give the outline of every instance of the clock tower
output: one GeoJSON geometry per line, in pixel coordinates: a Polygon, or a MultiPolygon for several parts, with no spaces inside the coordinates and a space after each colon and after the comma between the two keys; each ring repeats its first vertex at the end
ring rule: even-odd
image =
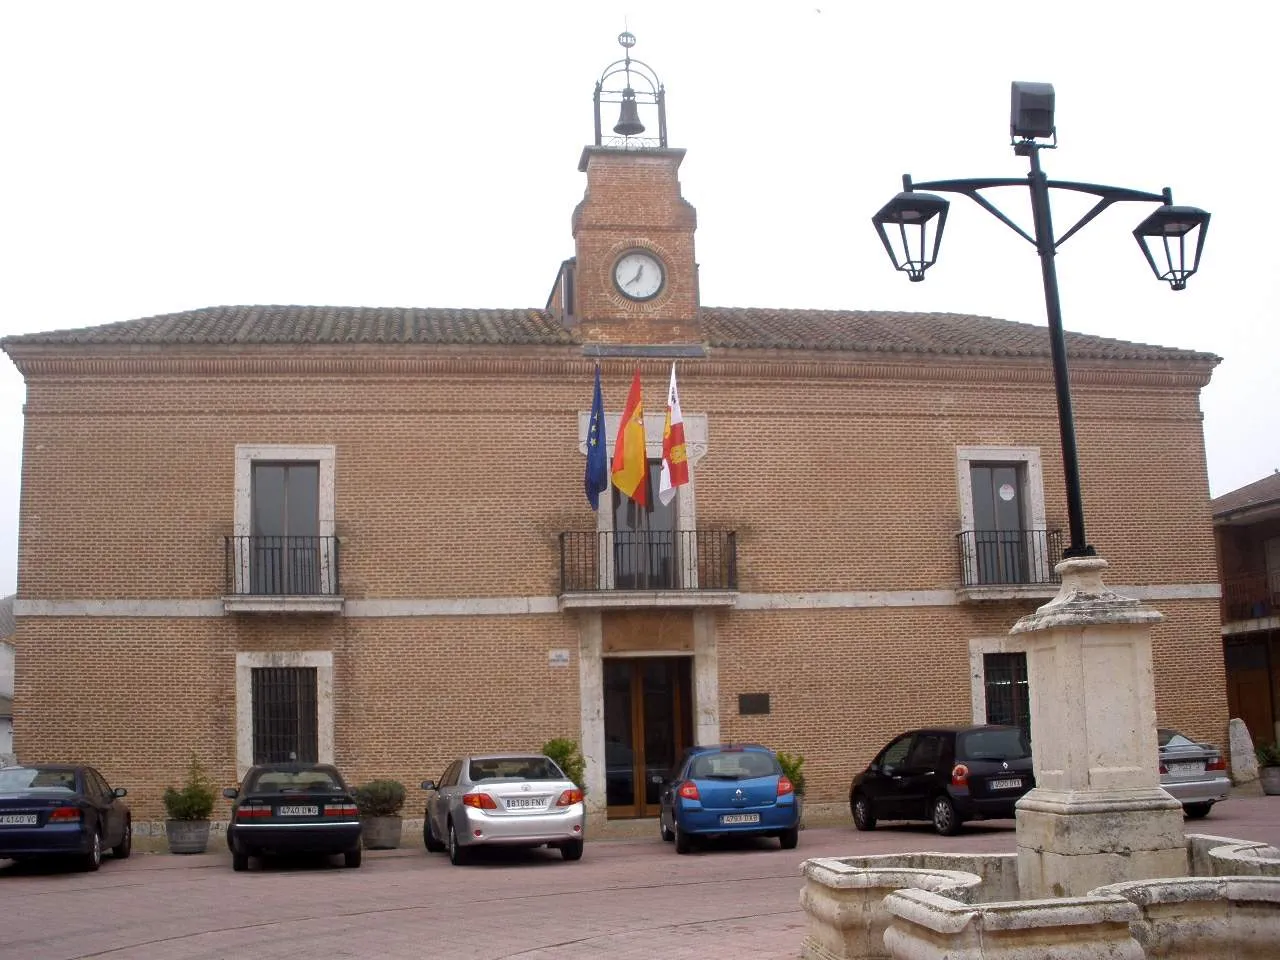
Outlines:
{"type": "Polygon", "coordinates": [[[605,69],[595,88],[595,144],[584,148],[578,168],[587,174],[586,194],[571,217],[576,256],[563,265],[549,304],[568,326],[578,329],[585,343],[631,345],[694,344],[702,341],[698,320],[697,268],[694,251],[695,210],[681,197],[678,170],[686,151],[667,147],[664,89],[651,68],[629,56],[636,39],[628,32],[618,37],[626,56],[605,69]],[[601,104],[619,104],[621,113],[611,137],[602,133],[601,104]],[[657,136],[647,136],[642,112],[656,128],[657,136]]]}

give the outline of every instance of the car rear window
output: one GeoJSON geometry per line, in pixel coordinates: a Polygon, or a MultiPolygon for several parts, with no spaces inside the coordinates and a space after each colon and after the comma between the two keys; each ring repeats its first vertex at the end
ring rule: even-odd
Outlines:
{"type": "Polygon", "coordinates": [[[558,766],[547,757],[497,757],[471,760],[469,766],[469,781],[474,782],[496,779],[544,780],[560,780],[567,779],[558,766]]]}
{"type": "Polygon", "coordinates": [[[987,729],[960,732],[957,737],[957,757],[970,760],[1000,760],[1021,759],[1031,756],[1030,744],[1025,732],[1017,728],[987,729]]]}
{"type": "Polygon", "coordinates": [[[0,769],[0,792],[15,791],[37,790],[55,793],[76,793],[76,779],[74,770],[54,770],[20,767],[0,769]]]}
{"type": "Polygon", "coordinates": [[[712,753],[701,754],[694,759],[690,767],[690,777],[694,779],[714,779],[737,780],[776,775],[782,773],[774,755],[758,751],[721,751],[712,753]]]}
{"type": "Polygon", "coordinates": [[[331,772],[319,769],[292,771],[268,770],[259,772],[247,783],[243,792],[279,793],[284,792],[330,792],[344,789],[342,784],[331,772]]]}

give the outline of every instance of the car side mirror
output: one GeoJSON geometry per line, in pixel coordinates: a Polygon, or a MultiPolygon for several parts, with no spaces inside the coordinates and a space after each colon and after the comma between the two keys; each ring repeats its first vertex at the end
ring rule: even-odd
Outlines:
{"type": "Polygon", "coordinates": [[[222,792],[224,798],[235,800],[238,796],[238,790],[235,788],[225,788],[222,792]]]}
{"type": "Polygon", "coordinates": [[[424,780],[421,784],[421,789],[425,791],[437,790],[437,784],[432,780],[424,780]]]}
{"type": "Polygon", "coordinates": [[[127,789],[118,787],[112,791],[114,797],[118,798],[122,798],[127,796],[127,789]]]}

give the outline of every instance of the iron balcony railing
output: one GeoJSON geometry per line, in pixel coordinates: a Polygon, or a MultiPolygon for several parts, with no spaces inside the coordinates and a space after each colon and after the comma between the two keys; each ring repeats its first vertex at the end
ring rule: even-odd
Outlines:
{"type": "Polygon", "coordinates": [[[1280,572],[1270,574],[1262,573],[1225,579],[1222,584],[1221,617],[1228,621],[1256,619],[1280,615],[1280,572]]]}
{"type": "Polygon", "coordinates": [[[1060,530],[970,530],[957,533],[963,587],[1048,585],[1061,582],[1054,566],[1062,560],[1062,534],[1060,530]]]}
{"type": "Polygon", "coordinates": [[[234,596],[298,597],[303,596],[340,596],[339,581],[338,538],[333,536],[230,536],[225,539],[226,580],[228,594],[234,596]]]}
{"type": "Polygon", "coordinates": [[[718,530],[687,530],[681,531],[604,532],[586,531],[560,533],[561,571],[561,593],[624,590],[650,591],[737,590],[736,540],[734,532],[718,530]]]}

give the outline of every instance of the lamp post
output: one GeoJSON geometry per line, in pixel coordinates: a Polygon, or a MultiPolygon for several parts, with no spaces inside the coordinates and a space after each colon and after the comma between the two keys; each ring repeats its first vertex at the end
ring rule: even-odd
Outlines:
{"type": "Polygon", "coordinates": [[[872,218],[878,233],[896,269],[906,273],[912,282],[923,281],[926,270],[936,261],[950,201],[929,191],[966,195],[1037,248],[1041,263],[1066,484],[1070,541],[1063,558],[1093,556],[1095,552],[1086,539],[1080,490],[1079,471],[1055,261],[1056,251],[1063,243],[1114,203],[1128,200],[1162,204],[1132,231],[1157,279],[1167,281],[1174,291],[1185,289],[1187,279],[1198,269],[1210,214],[1195,207],[1173,206],[1171,189],[1156,193],[1103,185],[1048,179],[1040,164],[1040,150],[1057,148],[1054,121],[1054,91],[1050,84],[1014,81],[1011,92],[1011,144],[1016,155],[1030,158],[1030,171],[1026,178],[986,178],[913,182],[909,174],[903,176],[903,189],[872,218]],[[1097,203],[1060,237],[1054,237],[1050,206],[1052,188],[1097,196],[1097,203]],[[985,189],[1026,185],[1030,192],[1034,237],[1023,230],[981,193],[985,189]]]}

